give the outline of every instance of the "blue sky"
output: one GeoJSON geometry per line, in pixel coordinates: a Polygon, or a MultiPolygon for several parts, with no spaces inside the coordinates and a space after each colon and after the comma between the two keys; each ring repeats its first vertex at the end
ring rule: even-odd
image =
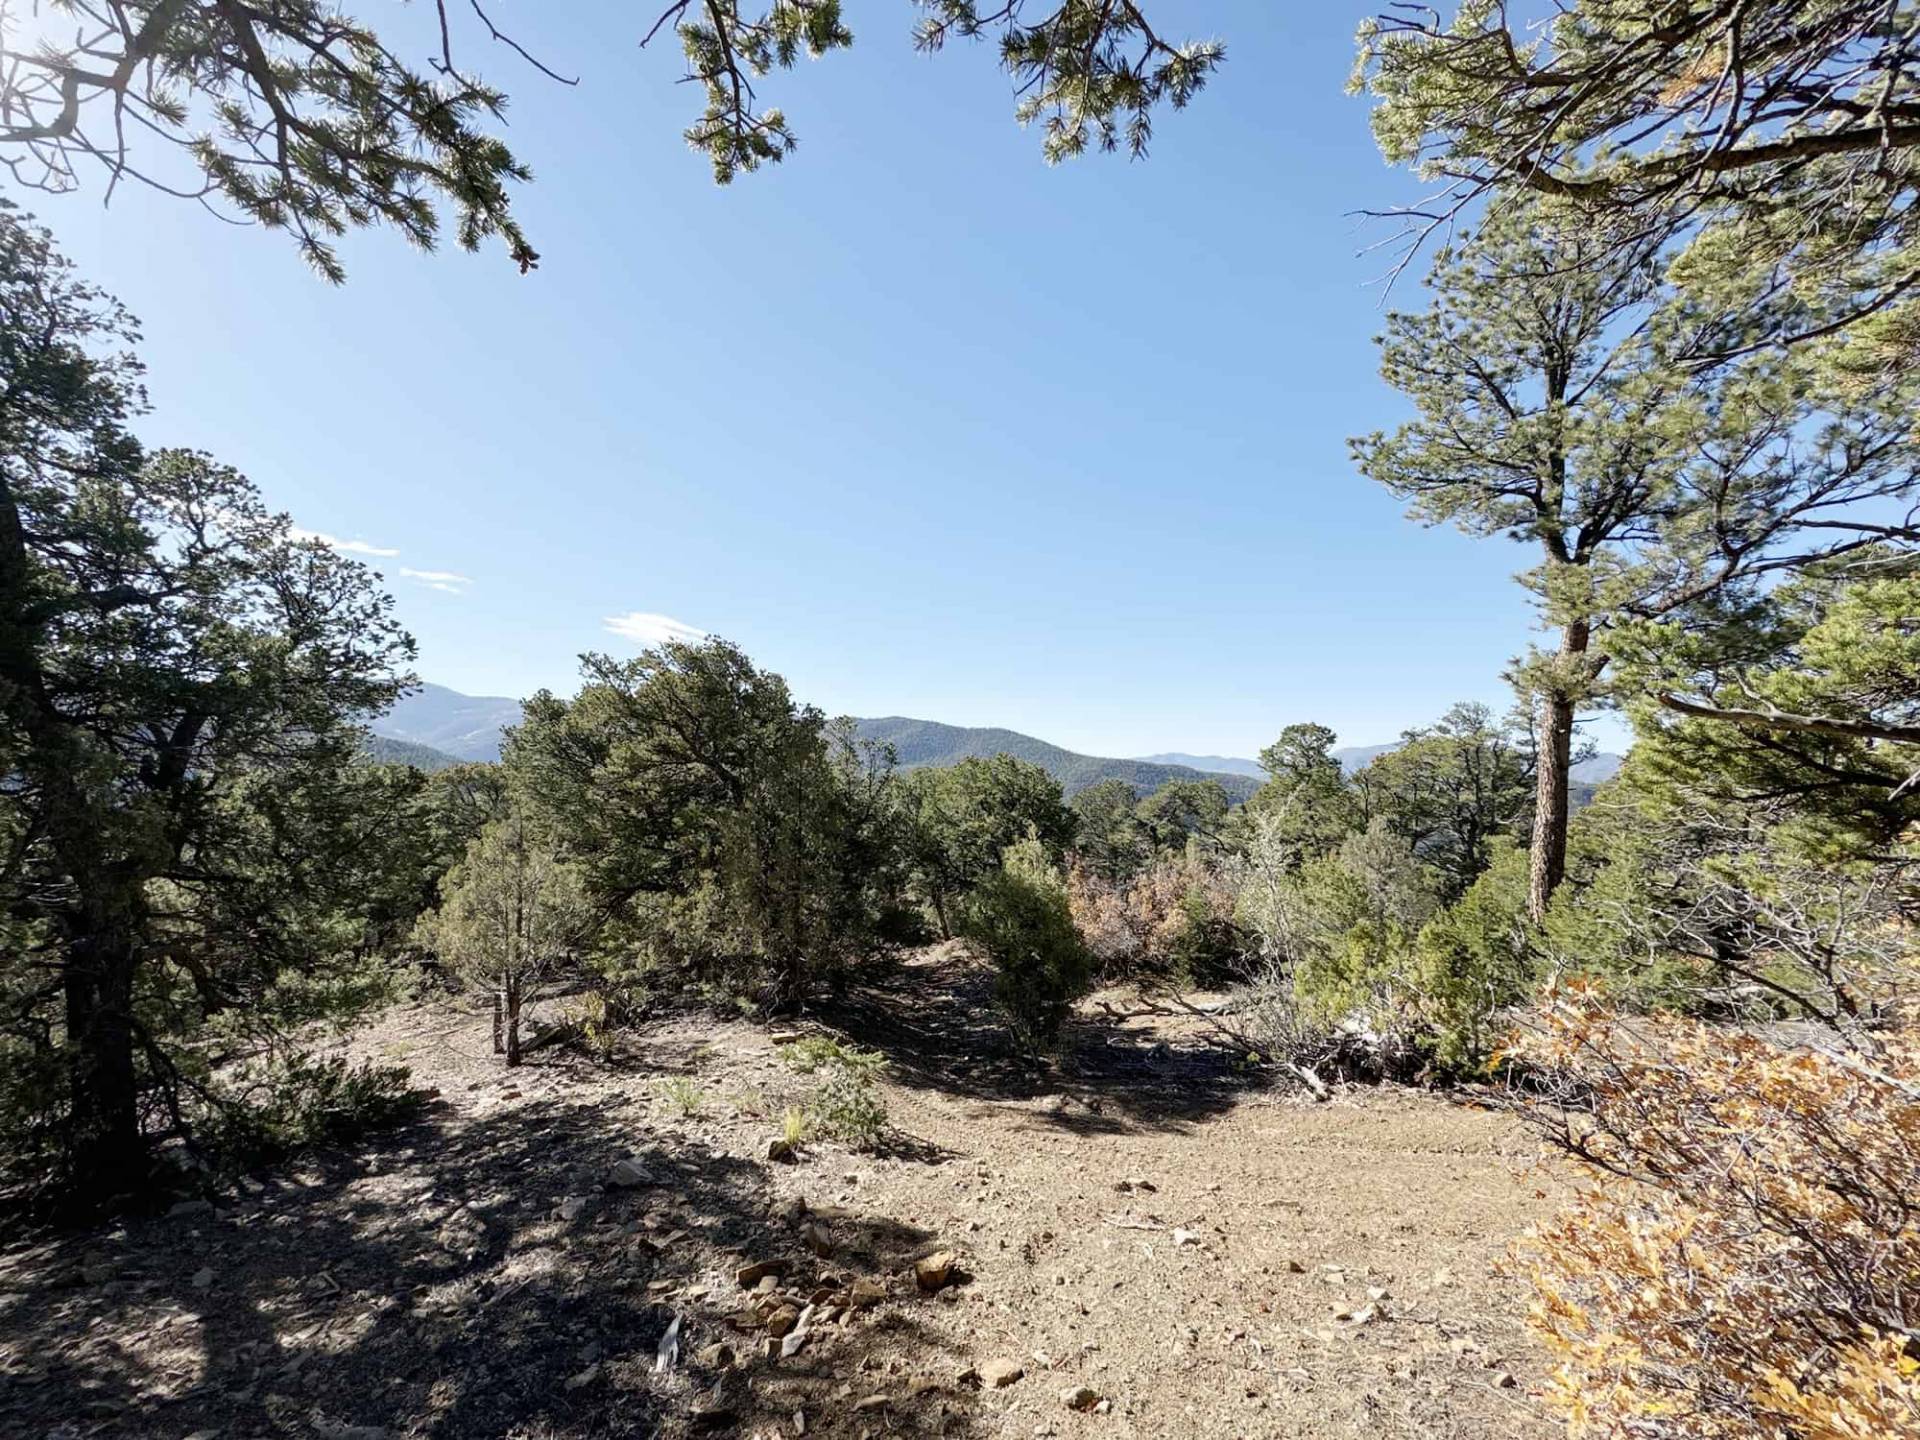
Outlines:
{"type": "MultiPolygon", "coordinates": [[[[1359,253],[1385,233],[1350,213],[1413,194],[1372,148],[1365,102],[1343,92],[1362,4],[1171,6],[1169,28],[1220,35],[1229,61],[1189,112],[1161,117],[1151,160],[1099,157],[1048,170],[986,47],[914,55],[904,0],[851,0],[856,48],[767,81],[802,139],[791,160],[720,190],[679,137],[698,105],[673,49],[638,50],[642,13],[627,5],[528,6],[514,33],[583,83],[561,88],[470,35],[466,58],[514,96],[509,139],[537,173],[516,203],[544,263],[522,278],[499,250],[422,256],[385,231],[350,239],[344,290],[313,279],[283,236],[220,224],[193,206],[134,190],[33,201],[71,255],[143,318],[154,408],[149,439],[206,448],[244,470],[303,527],[377,550],[429,679],[479,694],[572,688],[580,650],[632,651],[652,620],[609,629],[609,617],[654,616],[730,637],[828,711],[1007,725],[1089,753],[1252,752],[1293,720],[1319,719],[1354,744],[1385,740],[1465,697],[1508,703],[1500,669],[1530,638],[1517,547],[1418,528],[1350,468],[1346,437],[1397,421],[1404,407],[1374,373],[1383,257],[1359,253]]],[[[358,0],[351,7],[388,25],[399,7],[358,0]]]]}

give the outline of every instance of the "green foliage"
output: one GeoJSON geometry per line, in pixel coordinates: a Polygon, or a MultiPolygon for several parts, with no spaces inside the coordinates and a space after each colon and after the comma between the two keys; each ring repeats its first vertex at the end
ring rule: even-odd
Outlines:
{"type": "Polygon", "coordinates": [[[1259,819],[1266,824],[1266,843],[1286,848],[1290,865],[1331,852],[1357,827],[1359,818],[1356,801],[1333,750],[1338,740],[1333,731],[1319,724],[1298,724],[1287,727],[1277,741],[1260,752],[1259,762],[1271,777],[1246,805],[1244,824],[1259,819]]]}
{"type": "Polygon", "coordinates": [[[288,0],[265,7],[186,0],[141,5],[129,0],[83,0],[63,8],[63,22],[17,52],[0,91],[7,122],[0,135],[18,175],[52,191],[75,187],[81,167],[98,163],[141,179],[146,166],[125,166],[128,132],[145,144],[176,147],[203,173],[208,187],[256,224],[292,232],[304,257],[328,280],[344,278],[332,241],[354,227],[385,222],[422,249],[433,249],[441,235],[440,205],[454,211],[456,239],[468,251],[497,236],[523,271],[538,260],[510,211],[507,187],[531,174],[487,127],[499,123],[506,97],[456,67],[450,45],[418,68],[402,60],[376,33],[322,0],[288,0]]]}
{"type": "Polygon", "coordinates": [[[1528,916],[1528,875],[1526,851],[1505,843],[1493,854],[1490,865],[1452,905],[1434,915],[1418,933],[1414,981],[1425,1019],[1436,1039],[1436,1058],[1447,1067],[1462,1069],[1485,1062],[1502,1037],[1504,1012],[1530,997],[1539,973],[1538,948],[1528,916]]]}
{"type": "Polygon", "coordinates": [[[1380,818],[1435,870],[1441,898],[1457,899],[1488,866],[1497,845],[1526,833],[1535,786],[1533,758],[1528,738],[1518,718],[1499,725],[1484,705],[1454,705],[1435,726],[1406,731],[1402,745],[1378,756],[1353,776],[1352,783],[1367,823],[1380,818]]]}
{"type": "Polygon", "coordinates": [[[587,892],[609,919],[602,956],[616,984],[656,970],[788,1008],[799,1004],[813,983],[867,952],[902,882],[890,755],[835,728],[813,707],[796,705],[780,677],[759,670],[732,644],[713,639],[696,645],[674,641],[626,662],[587,656],[587,683],[570,702],[543,692],[527,702],[525,723],[509,735],[504,759],[516,791],[540,825],[563,841],[582,868],[587,892]]]}
{"type": "Polygon", "coordinates": [[[1782,835],[1811,855],[1837,859],[1884,853],[1920,816],[1920,787],[1904,783],[1920,769],[1920,651],[1920,579],[1912,556],[1887,553],[1854,558],[1831,574],[1817,569],[1755,599],[1731,622],[1712,627],[1646,624],[1635,628],[1620,645],[1628,674],[1648,693],[1632,710],[1640,742],[1635,769],[1642,788],[1672,804],[1697,793],[1722,806],[1746,795],[1793,801],[1791,822],[1782,835]]]}
{"type": "Polygon", "coordinates": [[[706,1093],[698,1083],[689,1077],[675,1076],[662,1080],[659,1085],[660,1094],[682,1118],[689,1118],[697,1115],[705,1103],[706,1093]]]}
{"type": "Polygon", "coordinates": [[[1052,862],[1057,862],[1078,830],[1078,819],[1063,801],[1060,783],[1039,767],[1006,754],[965,759],[950,767],[912,771],[903,778],[900,789],[915,888],[939,917],[943,930],[951,930],[951,905],[996,871],[1008,846],[1027,838],[1035,839],[1052,862]]]}
{"type": "Polygon", "coordinates": [[[318,1146],[342,1144],[409,1119],[419,1111],[425,1096],[410,1084],[410,1074],[404,1067],[351,1064],[341,1056],[318,1057],[299,1052],[243,1065],[224,1075],[199,1103],[203,1113],[194,1128],[198,1148],[215,1173],[230,1173],[318,1146]]]}
{"type": "Polygon", "coordinates": [[[1913,29],[1873,0],[1833,0],[1822,4],[1632,3],[1584,0],[1557,6],[1546,24],[1518,8],[1464,0],[1450,19],[1439,10],[1406,8],[1362,25],[1353,84],[1378,98],[1373,127],[1384,155],[1442,183],[1422,212],[1443,225],[1475,199],[1525,185],[1577,204],[1582,223],[1597,236],[1648,236],[1685,245],[1673,272],[1692,295],[1720,310],[1747,312],[1757,340],[1784,340],[1812,347],[1841,326],[1841,352],[1864,339],[1870,367],[1883,377],[1911,357],[1915,310],[1908,291],[1915,240],[1916,131],[1883,123],[1916,103],[1913,29]]]}
{"type": "MultiPolygon", "coordinates": [[[[18,183],[56,192],[76,188],[87,167],[195,199],[209,189],[250,221],[292,233],[304,257],[329,281],[344,278],[334,241],[355,228],[384,222],[423,250],[436,247],[449,209],[459,245],[470,251],[497,237],[523,273],[539,261],[512,211],[510,187],[532,176],[500,137],[508,97],[466,68],[465,46],[499,42],[549,80],[564,80],[497,25],[486,7],[440,4],[421,58],[405,59],[393,37],[322,0],[243,6],[219,0],[63,0],[58,22],[13,48],[0,87],[0,153],[18,183]],[[151,151],[177,150],[204,177],[205,187],[161,185],[151,151]]],[[[969,0],[921,0],[924,17],[914,32],[919,49],[937,50],[949,36],[997,32],[1001,62],[1019,84],[1021,123],[1043,122],[1050,163],[1093,146],[1144,155],[1155,109],[1185,107],[1224,58],[1218,41],[1169,42],[1134,8],[1070,0],[1029,21],[1018,3],[986,13],[969,0]]],[[[756,88],[772,71],[852,45],[838,0],[743,5],[740,0],[662,0],[641,43],[671,26],[706,105],[685,136],[721,183],[792,153],[796,139],[781,108],[762,105],[756,88]]]]}
{"type": "Polygon", "coordinates": [[[888,1069],[882,1053],[854,1046],[826,1036],[811,1036],[781,1048],[781,1060],[798,1074],[820,1077],[798,1114],[805,1118],[802,1133],[824,1135],[859,1148],[874,1145],[887,1129],[887,1106],[878,1085],[888,1069]]]}
{"type": "Polygon", "coordinates": [[[1411,518],[1534,545],[1539,563],[1521,577],[1559,646],[1533,652],[1516,665],[1515,684],[1540,705],[1541,792],[1536,821],[1532,915],[1541,921],[1564,864],[1570,747],[1576,710],[1612,697],[1605,683],[1617,633],[1658,620],[1697,624],[1761,588],[1763,576],[1851,554],[1885,528],[1876,516],[1886,502],[1907,506],[1920,482],[1902,384],[1855,390],[1834,386],[1807,352],[1755,349],[1747,315],[1694,304],[1666,283],[1671,256],[1657,230],[1624,237],[1595,224],[1567,199],[1516,194],[1488,212],[1478,229],[1436,255],[1428,311],[1389,315],[1381,373],[1415,403],[1416,420],[1352,442],[1359,469],[1407,503],[1411,518]],[[1736,356],[1714,365],[1700,359],[1717,346],[1736,356]]]}
{"type": "Polygon", "coordinates": [[[1021,4],[982,6],[978,0],[915,0],[925,14],[914,30],[918,47],[936,51],[951,37],[976,38],[990,28],[999,30],[999,55],[1021,98],[1015,114],[1023,126],[1040,121],[1044,132],[1043,150],[1049,164],[1080,155],[1091,146],[1108,152],[1123,147],[1136,157],[1146,154],[1154,109],[1163,103],[1180,110],[1194,97],[1225,58],[1224,46],[1213,40],[1175,44],[1158,35],[1138,8],[1078,0],[1042,7],[1046,15],[1036,23],[1024,24],[1021,4]]]}
{"type": "Polygon", "coordinates": [[[1167,962],[1175,980],[1182,988],[1215,988],[1229,982],[1238,972],[1242,938],[1221,895],[1211,885],[1196,883],[1189,885],[1180,897],[1174,924],[1169,927],[1165,945],[1167,962]]]}
{"type": "Polygon", "coordinates": [[[131,321],[112,300],[77,279],[43,234],[9,208],[0,211],[0,433],[0,747],[0,835],[10,843],[0,882],[6,988],[24,1001],[4,1022],[15,1042],[68,1073],[60,1118],[68,1173],[97,1200],[137,1190],[145,1180],[148,1140],[182,1125],[173,1063],[212,1016],[234,1016],[271,1033],[276,978],[358,961],[375,919],[363,903],[388,855],[390,820],[415,781],[362,764],[358,717],[390,705],[413,651],[368,571],[317,542],[300,540],[242,476],[193,451],[144,452],[127,427],[143,405],[131,321]]]}
{"type": "Polygon", "coordinates": [[[1091,979],[1092,959],[1073,921],[1065,883],[1042,842],[1029,838],[1007,848],[1001,868],[983,878],[962,910],[960,932],[979,946],[998,969],[995,997],[1017,1042],[1037,1053],[1052,1046],[1076,999],[1084,993],[1091,979]]]}
{"type": "Polygon", "coordinates": [[[579,1036],[579,1048],[591,1057],[604,1063],[613,1059],[618,1047],[619,1025],[616,1007],[603,990],[593,988],[563,1008],[563,1023],[577,1029],[579,1036]]]}
{"type": "Polygon", "coordinates": [[[1140,826],[1153,846],[1162,849],[1184,848],[1190,839],[1215,847],[1221,845],[1231,802],[1223,786],[1212,780],[1186,781],[1172,779],[1139,802],[1135,813],[1140,826]]]}
{"type": "Polygon", "coordinates": [[[1295,986],[1304,1009],[1326,1022],[1357,1018],[1384,1034],[1405,1031],[1413,984],[1415,938],[1435,907],[1430,881],[1405,841],[1378,823],[1367,832],[1350,837],[1337,852],[1306,862],[1295,881],[1296,928],[1289,938],[1295,986]]]}
{"type": "Polygon", "coordinates": [[[789,1149],[797,1151],[804,1143],[811,1133],[810,1117],[802,1106],[789,1106],[782,1112],[782,1138],[789,1149]]]}
{"type": "Polygon", "coordinates": [[[1105,881],[1119,881],[1135,873],[1147,860],[1151,847],[1150,836],[1145,833],[1137,812],[1138,801],[1133,786],[1123,779],[1109,778],[1085,788],[1073,797],[1071,805],[1077,819],[1074,849],[1081,862],[1105,881]]]}
{"type": "Polygon", "coordinates": [[[519,1026],[523,1004],[536,999],[564,964],[576,958],[599,918],[586,893],[577,869],[561,858],[552,843],[534,833],[522,817],[511,813],[489,824],[469,846],[465,858],[442,878],[440,907],[422,918],[416,936],[467,986],[493,995],[505,1030],[498,1038],[509,1066],[520,1063],[519,1026]]]}

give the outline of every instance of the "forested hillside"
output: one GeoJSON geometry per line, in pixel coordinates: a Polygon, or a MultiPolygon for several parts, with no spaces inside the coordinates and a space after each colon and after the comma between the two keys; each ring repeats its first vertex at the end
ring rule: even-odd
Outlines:
{"type": "Polygon", "coordinates": [[[999,728],[962,727],[903,717],[862,718],[855,722],[861,738],[892,745],[903,768],[952,765],[959,760],[1005,754],[1038,766],[1058,780],[1069,797],[1103,780],[1120,779],[1142,796],[1171,780],[1216,780],[1236,804],[1250,797],[1258,783],[1245,774],[1204,772],[1187,766],[1081,755],[1018,732],[999,728]]]}
{"type": "Polygon", "coordinates": [[[429,773],[449,768],[464,763],[458,758],[426,745],[394,738],[370,731],[364,741],[365,754],[376,764],[410,766],[429,773]]]}
{"type": "Polygon", "coordinates": [[[503,731],[521,720],[521,701],[504,697],[469,696],[440,685],[421,683],[402,696],[388,711],[371,721],[370,728],[378,735],[427,747],[461,761],[498,761],[503,731]]]}

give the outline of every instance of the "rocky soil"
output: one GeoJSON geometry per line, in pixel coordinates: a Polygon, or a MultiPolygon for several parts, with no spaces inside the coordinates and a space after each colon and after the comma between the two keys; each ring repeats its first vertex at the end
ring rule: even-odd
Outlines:
{"type": "Polygon", "coordinates": [[[610,1066],[547,1049],[510,1074],[491,1056],[487,1017],[447,1002],[398,1010],[355,1043],[362,1054],[408,1064],[439,1096],[406,1130],[256,1178],[238,1195],[84,1234],[17,1238],[0,1253],[0,1434],[61,1437],[296,1437],[317,1440],[825,1435],[1423,1437],[1545,1436],[1553,1432],[1531,1397],[1542,1367],[1521,1326],[1524,1286],[1495,1272],[1514,1235],[1550,1203],[1525,1140],[1506,1119],[1436,1097],[1392,1090],[1347,1092],[1322,1105],[1239,1072],[1186,1018],[1110,994],[1084,1007],[1060,1065],[1038,1072],[1007,1051],[982,1003],[984,977],[956,951],[931,950],[876,988],[858,989],[797,1028],[849,1036],[887,1051],[893,1136],[877,1154],[811,1143],[792,1164],[766,1158],[801,1081],[779,1060],[775,1032],[749,1023],[682,1016],[633,1036],[610,1066]]]}

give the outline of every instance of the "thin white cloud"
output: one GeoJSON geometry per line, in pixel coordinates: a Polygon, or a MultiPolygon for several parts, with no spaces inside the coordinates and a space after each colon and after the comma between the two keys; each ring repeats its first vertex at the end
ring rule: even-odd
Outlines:
{"type": "Polygon", "coordinates": [[[630,612],[623,615],[605,617],[604,624],[607,631],[644,646],[655,646],[670,641],[696,642],[706,638],[707,633],[666,615],[643,612],[630,612]]]}
{"type": "Polygon", "coordinates": [[[398,572],[402,577],[411,579],[431,589],[454,595],[464,595],[471,582],[470,578],[456,572],[436,570],[425,570],[402,566],[398,572]]]}
{"type": "Polygon", "coordinates": [[[342,539],[326,533],[293,526],[288,531],[293,539],[301,541],[313,540],[339,552],[371,557],[392,558],[400,553],[397,548],[380,547],[359,539],[342,539]]]}

